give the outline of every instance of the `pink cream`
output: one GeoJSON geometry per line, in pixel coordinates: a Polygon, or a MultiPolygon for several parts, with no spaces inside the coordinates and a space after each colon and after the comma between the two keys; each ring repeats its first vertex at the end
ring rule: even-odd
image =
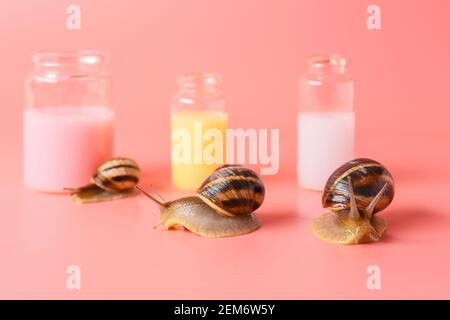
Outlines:
{"type": "Polygon", "coordinates": [[[92,174],[100,164],[113,156],[114,112],[110,109],[100,106],[73,107],[69,106],[59,106],[32,109],[24,111],[24,178],[26,186],[36,190],[48,192],[63,192],[64,188],[78,187],[88,183],[92,174]]]}

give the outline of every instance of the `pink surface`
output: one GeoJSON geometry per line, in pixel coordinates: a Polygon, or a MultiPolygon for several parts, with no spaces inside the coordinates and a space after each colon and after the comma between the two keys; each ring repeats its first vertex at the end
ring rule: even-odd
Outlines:
{"type": "Polygon", "coordinates": [[[0,34],[2,54],[0,61],[0,94],[2,98],[0,124],[2,180],[0,198],[2,204],[0,230],[0,298],[450,298],[450,213],[448,207],[450,188],[449,116],[450,92],[448,85],[450,46],[448,39],[450,1],[376,1],[382,12],[382,31],[368,31],[365,24],[367,6],[373,1],[242,1],[238,3],[222,0],[174,1],[76,1],[82,12],[82,30],[69,32],[65,27],[67,3],[47,0],[15,1],[0,0],[0,34]],[[156,207],[142,196],[112,203],[76,207],[68,197],[36,193],[24,188],[22,182],[22,112],[25,73],[32,68],[31,54],[45,50],[79,49],[102,49],[109,54],[114,87],[113,100],[117,118],[116,149],[119,154],[135,158],[145,170],[144,186],[154,185],[167,199],[175,196],[169,189],[170,140],[170,98],[174,91],[176,73],[208,69],[222,73],[231,127],[249,128],[281,128],[281,169],[278,176],[266,178],[267,198],[259,213],[264,225],[261,230],[246,236],[230,239],[203,239],[186,232],[152,231],[158,220],[156,207]],[[356,154],[382,161],[396,178],[396,198],[390,207],[381,213],[389,225],[385,239],[377,244],[348,247],[331,245],[315,239],[309,230],[310,219],[321,213],[320,194],[298,190],[295,176],[296,152],[297,78],[303,70],[303,56],[318,52],[339,52],[352,57],[352,73],[355,79],[356,154]],[[81,291],[66,289],[66,267],[72,264],[80,265],[82,274],[81,291]],[[379,265],[382,273],[382,290],[368,290],[366,286],[366,267],[373,264],[379,265]]]}

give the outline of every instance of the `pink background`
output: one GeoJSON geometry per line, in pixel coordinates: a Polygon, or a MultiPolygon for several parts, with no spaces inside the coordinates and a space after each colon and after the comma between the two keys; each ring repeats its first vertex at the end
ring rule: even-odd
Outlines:
{"type": "Polygon", "coordinates": [[[0,298],[450,298],[450,216],[448,201],[450,194],[449,110],[450,2],[445,0],[309,1],[292,0],[262,1],[191,0],[115,1],[0,0],[0,94],[2,98],[0,124],[2,182],[1,186],[0,261],[0,298]],[[142,196],[117,202],[78,207],[67,197],[35,193],[22,187],[22,116],[25,73],[31,69],[31,55],[38,51],[62,51],[75,49],[99,49],[108,53],[114,85],[114,106],[118,114],[116,149],[118,154],[135,158],[145,170],[143,186],[155,185],[168,199],[176,196],[169,188],[169,100],[175,89],[175,75],[185,71],[210,70],[222,73],[231,127],[256,128],[281,128],[281,169],[278,176],[266,178],[268,196],[258,215],[264,223],[263,229],[247,236],[230,239],[203,239],[186,232],[152,231],[158,220],[156,207],[142,196]],[[393,204],[381,214],[390,225],[381,243],[354,247],[336,246],[320,242],[308,231],[311,219],[321,213],[320,194],[297,189],[295,178],[296,144],[297,80],[303,69],[303,57],[309,53],[339,52],[352,57],[352,73],[356,81],[357,155],[378,159],[390,169],[397,181],[397,193],[393,204]],[[66,267],[71,264],[81,265],[83,290],[73,291],[66,289],[66,267]],[[369,31],[366,27],[366,8],[374,2],[382,9],[382,31],[369,31]],[[382,290],[371,291],[366,288],[366,267],[372,264],[380,265],[382,272],[382,290]],[[82,12],[81,31],[66,30],[66,6],[78,3],[82,12]]]}

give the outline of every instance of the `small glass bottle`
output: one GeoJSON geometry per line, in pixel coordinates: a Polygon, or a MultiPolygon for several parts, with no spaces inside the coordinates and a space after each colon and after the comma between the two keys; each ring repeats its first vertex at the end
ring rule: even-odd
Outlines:
{"type": "Polygon", "coordinates": [[[220,85],[221,77],[215,73],[187,73],[177,77],[178,90],[172,100],[171,131],[172,150],[171,154],[172,164],[172,180],[173,186],[180,190],[195,191],[201,184],[216,168],[225,163],[226,155],[226,131],[228,124],[228,116],[224,109],[224,101],[220,85]]]}
{"type": "Polygon", "coordinates": [[[64,188],[73,188],[89,183],[90,178],[98,166],[109,158],[113,156],[113,131],[114,113],[111,107],[110,94],[110,76],[105,70],[105,57],[101,52],[90,52],[60,53],[40,53],[33,56],[34,69],[27,78],[26,85],[26,100],[24,114],[24,181],[26,186],[40,191],[51,192],[64,192],[64,188]]]}
{"type": "Polygon", "coordinates": [[[298,165],[297,169],[299,184],[303,187],[315,190],[322,190],[330,174],[340,165],[353,158],[354,152],[354,137],[355,115],[353,109],[353,81],[347,73],[348,59],[338,55],[313,56],[306,59],[307,69],[306,74],[300,78],[299,83],[298,145],[298,165]]]}

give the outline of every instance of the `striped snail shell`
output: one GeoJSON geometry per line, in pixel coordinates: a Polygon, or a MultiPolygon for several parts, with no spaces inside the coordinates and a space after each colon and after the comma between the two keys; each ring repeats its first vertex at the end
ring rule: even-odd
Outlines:
{"type": "Polygon", "coordinates": [[[342,244],[353,244],[375,242],[380,240],[386,228],[386,222],[374,214],[384,209],[392,202],[394,195],[394,183],[393,178],[389,171],[380,163],[370,159],[361,158],[347,162],[333,172],[327,182],[323,192],[322,205],[330,211],[323,214],[312,222],[312,231],[320,239],[328,242],[342,244]]]}
{"type": "Polygon", "coordinates": [[[355,196],[356,205],[359,210],[366,208],[384,185],[387,187],[373,209],[374,214],[386,208],[392,202],[394,195],[394,184],[392,175],[383,165],[376,161],[364,158],[360,158],[349,161],[341,166],[333,172],[326,183],[322,198],[322,204],[324,208],[328,208],[333,211],[337,211],[350,208],[350,198],[348,177],[351,177],[353,191],[355,196]]]}
{"type": "Polygon", "coordinates": [[[261,226],[260,222],[252,213],[262,204],[264,197],[264,186],[262,181],[253,171],[238,165],[225,165],[217,169],[202,183],[195,196],[184,197],[168,202],[158,200],[137,186],[135,187],[142,192],[149,198],[158,204],[161,213],[160,224],[166,229],[186,229],[198,235],[205,237],[226,237],[242,235],[255,231],[261,226]]]}
{"type": "Polygon", "coordinates": [[[66,189],[72,191],[71,195],[75,202],[81,204],[94,202],[114,200],[123,198],[135,194],[135,185],[139,182],[140,174],[140,170],[138,164],[132,159],[120,157],[116,157],[107,161],[98,167],[91,179],[91,183],[85,186],[73,189],[66,189]]]}
{"type": "Polygon", "coordinates": [[[217,210],[217,212],[226,216],[234,216],[250,214],[261,206],[265,195],[265,190],[263,182],[256,173],[249,169],[239,165],[224,165],[215,170],[202,184],[197,191],[200,198],[211,207],[217,210]]]}
{"type": "Polygon", "coordinates": [[[133,189],[139,181],[140,175],[140,170],[138,165],[133,159],[118,157],[107,161],[99,167],[91,179],[91,182],[103,189],[112,192],[121,192],[121,191],[133,189]]]}

